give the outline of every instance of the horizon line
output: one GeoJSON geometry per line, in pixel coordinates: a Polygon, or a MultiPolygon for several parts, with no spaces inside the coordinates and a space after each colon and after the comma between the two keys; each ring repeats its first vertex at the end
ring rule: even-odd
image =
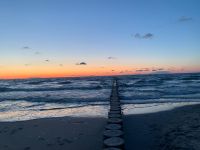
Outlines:
{"type": "Polygon", "coordinates": [[[49,76],[45,77],[25,77],[19,78],[21,77],[14,78],[16,77],[10,78],[0,78],[0,80],[21,80],[25,79],[23,80],[28,79],[46,79],[61,78],[77,78],[92,77],[107,77],[118,76],[122,76],[137,75],[157,75],[161,74],[159,75],[164,74],[191,74],[189,73],[193,74],[197,74],[200,73],[200,72],[172,72],[158,73],[152,72],[150,73],[139,73],[125,74],[121,74],[105,75],[87,75],[83,76],[85,75],[81,76],[63,76],[47,77],[49,76]]]}

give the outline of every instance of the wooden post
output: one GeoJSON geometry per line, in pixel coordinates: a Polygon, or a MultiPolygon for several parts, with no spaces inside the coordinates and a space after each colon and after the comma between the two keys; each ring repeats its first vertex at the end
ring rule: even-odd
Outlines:
{"type": "Polygon", "coordinates": [[[122,126],[123,124],[121,107],[121,103],[119,97],[118,88],[118,84],[117,79],[114,79],[112,84],[112,88],[110,98],[110,108],[108,114],[108,119],[106,127],[105,125],[104,138],[104,148],[108,150],[123,150],[124,148],[124,143],[123,134],[124,134],[122,126]]]}

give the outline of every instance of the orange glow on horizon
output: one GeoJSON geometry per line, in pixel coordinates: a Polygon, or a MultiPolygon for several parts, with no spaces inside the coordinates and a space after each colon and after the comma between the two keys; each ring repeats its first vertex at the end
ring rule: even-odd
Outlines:
{"type": "MultiPolygon", "coordinates": [[[[0,75],[0,79],[14,79],[33,78],[45,78],[64,77],[73,77],[92,76],[103,76],[122,75],[141,74],[148,74],[153,72],[151,70],[144,72],[138,72],[137,70],[138,68],[129,67],[125,66],[112,66],[106,67],[86,66],[70,66],[66,67],[52,66],[45,66],[32,67],[34,66],[26,67],[21,67],[12,66],[5,68],[1,68],[0,75]]],[[[170,71],[172,73],[193,72],[200,72],[200,70],[198,67],[188,68],[187,67],[184,69],[180,69],[174,68],[170,70],[166,70],[166,71],[170,71]]]]}
{"type": "Polygon", "coordinates": [[[103,68],[92,66],[91,67],[85,66],[64,67],[49,67],[51,66],[45,67],[18,67],[12,66],[12,67],[0,69],[2,70],[0,73],[0,79],[13,79],[32,78],[45,78],[64,77],[72,77],[91,76],[108,76],[120,74],[119,73],[118,69],[119,70],[123,68],[129,69],[130,71],[130,68],[124,67],[116,67],[110,68],[112,67],[103,68]]]}

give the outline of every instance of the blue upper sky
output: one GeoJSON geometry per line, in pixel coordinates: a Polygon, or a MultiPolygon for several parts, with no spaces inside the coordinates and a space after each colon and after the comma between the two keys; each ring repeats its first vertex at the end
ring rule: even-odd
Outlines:
{"type": "Polygon", "coordinates": [[[116,69],[116,66],[125,66],[130,69],[149,68],[160,67],[165,69],[174,68],[176,71],[182,69],[186,71],[200,71],[200,0],[14,0],[0,0],[0,66],[1,68],[28,66],[43,66],[47,65],[44,61],[48,59],[51,63],[47,64],[54,66],[61,64],[64,66],[72,66],[78,62],[86,62],[88,66],[104,67],[108,66],[116,69]],[[112,61],[106,59],[109,57],[114,57],[112,61]]]}

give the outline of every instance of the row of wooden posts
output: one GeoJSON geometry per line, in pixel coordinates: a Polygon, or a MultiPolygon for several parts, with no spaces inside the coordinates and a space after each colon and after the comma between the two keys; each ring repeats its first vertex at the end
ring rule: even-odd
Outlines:
{"type": "Polygon", "coordinates": [[[108,114],[108,119],[107,124],[105,127],[104,134],[103,132],[104,139],[103,144],[104,142],[104,150],[123,150],[124,148],[124,141],[123,134],[124,136],[123,127],[122,112],[121,108],[121,104],[118,93],[118,83],[116,79],[114,79],[113,82],[111,94],[110,99],[110,108],[108,114]]]}

